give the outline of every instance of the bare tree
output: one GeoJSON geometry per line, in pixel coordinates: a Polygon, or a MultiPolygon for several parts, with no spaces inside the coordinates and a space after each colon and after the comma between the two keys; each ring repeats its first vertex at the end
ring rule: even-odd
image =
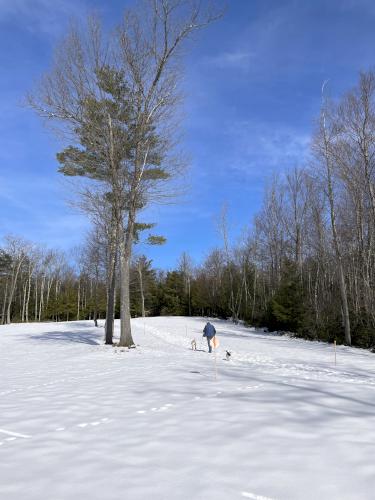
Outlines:
{"type": "MultiPolygon", "coordinates": [[[[333,241],[337,262],[339,277],[339,285],[341,297],[342,313],[345,332],[345,339],[347,344],[351,346],[351,340],[350,323],[348,302],[342,252],[337,228],[335,196],[333,174],[333,170],[334,166],[333,161],[333,147],[336,137],[337,129],[334,120],[328,122],[328,108],[327,104],[324,100],[323,103],[319,130],[315,138],[314,148],[318,158],[323,162],[326,173],[326,194],[328,199],[330,215],[330,219],[333,241]]],[[[324,98],[324,84],[322,90],[324,98]]]]}
{"type": "Polygon", "coordinates": [[[184,251],[180,258],[179,263],[179,269],[183,276],[184,280],[185,295],[187,296],[188,304],[188,313],[191,317],[191,281],[193,273],[193,265],[191,257],[184,251]]]}
{"type": "Polygon", "coordinates": [[[6,298],[5,302],[7,303],[6,310],[6,318],[3,318],[3,322],[10,323],[11,321],[11,310],[18,277],[21,267],[27,256],[27,250],[30,244],[20,238],[8,236],[6,239],[6,244],[7,242],[5,253],[10,257],[11,261],[11,270],[8,289],[6,294],[6,298]]]}
{"type": "Polygon", "coordinates": [[[146,274],[149,269],[151,265],[151,260],[147,259],[147,256],[142,255],[137,257],[134,262],[136,270],[138,276],[139,290],[140,295],[141,311],[142,317],[146,317],[145,300],[145,282],[146,274]]]}
{"type": "Polygon", "coordinates": [[[309,200],[310,196],[309,192],[311,183],[306,171],[295,167],[286,174],[286,183],[285,187],[287,203],[285,209],[285,213],[284,220],[286,231],[292,243],[292,251],[294,260],[299,270],[300,276],[302,276],[303,252],[303,244],[305,240],[305,235],[309,200]]]}

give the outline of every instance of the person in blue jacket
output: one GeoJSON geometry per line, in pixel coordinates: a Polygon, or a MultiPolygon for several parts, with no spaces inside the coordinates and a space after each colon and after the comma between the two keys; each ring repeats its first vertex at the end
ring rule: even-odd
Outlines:
{"type": "Polygon", "coordinates": [[[209,351],[210,354],[212,351],[211,339],[216,335],[216,330],[214,326],[209,322],[207,322],[203,330],[203,337],[205,337],[208,339],[207,340],[209,351]]]}

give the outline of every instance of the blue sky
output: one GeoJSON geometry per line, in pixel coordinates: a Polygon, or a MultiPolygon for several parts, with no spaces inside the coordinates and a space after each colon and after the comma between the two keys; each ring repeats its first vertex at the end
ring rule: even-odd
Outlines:
{"type": "MultiPolygon", "coordinates": [[[[187,251],[197,264],[215,246],[220,244],[215,222],[223,204],[227,204],[233,242],[239,236],[261,206],[263,189],[272,173],[302,164],[309,152],[309,140],[319,108],[321,83],[328,78],[330,94],[337,97],[356,83],[358,72],[375,66],[375,3],[371,0],[227,0],[228,8],[224,18],[197,36],[186,59],[184,120],[182,146],[191,159],[190,169],[186,179],[190,191],[172,205],[155,207],[148,212],[147,218],[158,223],[157,232],[167,237],[168,243],[162,248],[139,248],[151,257],[157,267],[172,268],[183,251],[187,251]]],[[[66,205],[71,191],[57,171],[55,156],[61,145],[30,110],[20,106],[22,99],[49,65],[53,48],[71,17],[83,18],[91,9],[99,10],[108,26],[116,23],[126,5],[131,5],[132,1],[66,0],[0,0],[0,240],[6,234],[16,234],[50,247],[68,250],[81,243],[88,229],[88,221],[66,205]]]]}

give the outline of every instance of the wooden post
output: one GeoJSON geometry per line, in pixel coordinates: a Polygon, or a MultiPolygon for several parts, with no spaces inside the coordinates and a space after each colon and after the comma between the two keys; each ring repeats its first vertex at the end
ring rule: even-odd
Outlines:
{"type": "Polygon", "coordinates": [[[216,347],[214,347],[214,356],[215,372],[215,381],[217,381],[217,362],[216,351],[216,347]]]}
{"type": "Polygon", "coordinates": [[[337,364],[336,355],[336,338],[334,341],[334,351],[335,361],[335,365],[337,364]]]}
{"type": "Polygon", "coordinates": [[[210,339],[210,346],[211,344],[213,351],[214,349],[214,359],[215,377],[215,382],[217,379],[217,359],[216,350],[219,345],[218,339],[217,338],[215,333],[215,336],[210,339]]]}

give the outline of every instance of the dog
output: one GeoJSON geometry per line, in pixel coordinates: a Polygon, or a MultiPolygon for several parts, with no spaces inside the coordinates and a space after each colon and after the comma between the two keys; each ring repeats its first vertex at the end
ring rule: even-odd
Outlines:
{"type": "Polygon", "coordinates": [[[231,352],[227,351],[226,352],[226,353],[225,357],[226,355],[226,360],[229,361],[231,357],[231,352]]]}
{"type": "Polygon", "coordinates": [[[194,338],[191,342],[191,344],[192,350],[196,350],[197,348],[196,341],[194,338]]]}

